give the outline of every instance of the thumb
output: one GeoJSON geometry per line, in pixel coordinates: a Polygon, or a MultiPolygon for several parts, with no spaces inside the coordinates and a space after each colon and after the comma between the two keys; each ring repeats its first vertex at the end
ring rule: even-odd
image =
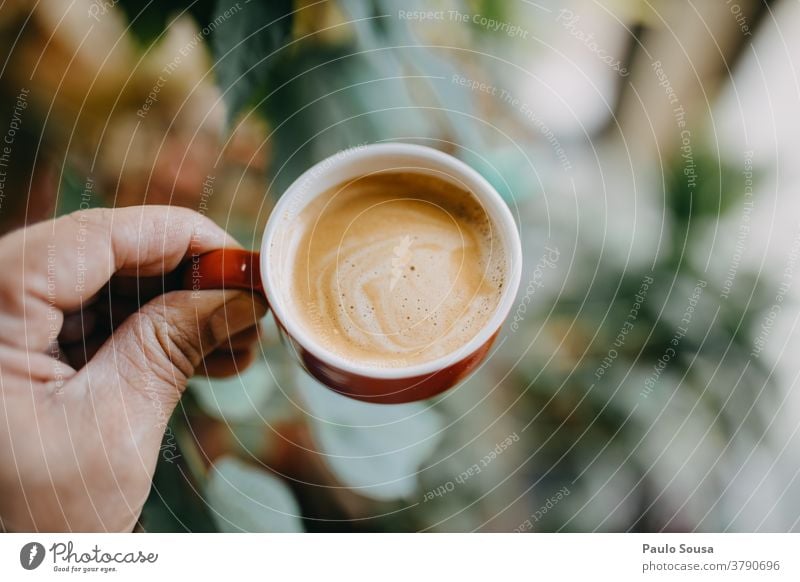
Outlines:
{"type": "Polygon", "coordinates": [[[175,291],[160,296],[146,304],[119,327],[82,371],[89,386],[96,387],[93,396],[100,400],[99,389],[107,390],[113,408],[118,412],[121,404],[134,426],[162,428],[155,437],[159,442],[164,428],[188,381],[205,356],[225,342],[231,335],[255,325],[266,312],[266,304],[262,299],[242,291],[207,290],[203,291],[175,291]]]}

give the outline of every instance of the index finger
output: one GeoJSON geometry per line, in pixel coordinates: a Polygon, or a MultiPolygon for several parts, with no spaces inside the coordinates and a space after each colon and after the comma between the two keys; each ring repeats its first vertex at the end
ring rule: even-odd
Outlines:
{"type": "Polygon", "coordinates": [[[19,252],[22,260],[22,293],[46,300],[50,305],[62,310],[74,309],[101,289],[114,274],[141,276],[154,276],[172,271],[188,256],[226,247],[239,247],[238,243],[210,219],[189,209],[167,206],[141,206],[116,209],[93,209],[81,211],[13,233],[0,250],[0,263],[4,263],[1,254],[19,252]]]}

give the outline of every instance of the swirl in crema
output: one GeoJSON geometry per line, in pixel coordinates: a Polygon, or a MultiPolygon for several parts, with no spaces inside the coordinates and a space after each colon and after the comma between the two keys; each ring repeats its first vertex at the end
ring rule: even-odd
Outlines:
{"type": "Polygon", "coordinates": [[[498,304],[507,267],[504,250],[494,235],[491,222],[474,194],[432,176],[406,173],[389,173],[369,176],[331,189],[301,213],[292,292],[300,320],[324,347],[349,360],[371,366],[403,367],[435,359],[460,349],[485,326],[498,304]]]}

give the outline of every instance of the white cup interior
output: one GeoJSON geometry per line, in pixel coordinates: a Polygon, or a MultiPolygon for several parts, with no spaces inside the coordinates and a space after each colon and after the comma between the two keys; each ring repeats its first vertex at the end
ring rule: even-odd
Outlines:
{"type": "Polygon", "coordinates": [[[522,257],[520,241],[515,222],[506,204],[492,186],[477,172],[456,158],[428,147],[401,143],[385,143],[357,147],[340,152],[320,162],[301,175],[285,192],[274,209],[267,224],[261,246],[261,272],[264,289],[271,308],[291,337],[317,358],[344,371],[376,378],[404,378],[431,374],[463,359],[485,343],[497,330],[510,312],[521,279],[522,257]],[[434,175],[472,192],[483,205],[507,254],[508,268],[506,283],[496,310],[483,329],[458,350],[431,361],[404,367],[381,367],[357,363],[332,352],[319,343],[299,321],[293,310],[297,308],[289,295],[293,273],[293,263],[300,240],[297,217],[309,203],[332,187],[364,175],[383,171],[415,172],[434,175]]]}

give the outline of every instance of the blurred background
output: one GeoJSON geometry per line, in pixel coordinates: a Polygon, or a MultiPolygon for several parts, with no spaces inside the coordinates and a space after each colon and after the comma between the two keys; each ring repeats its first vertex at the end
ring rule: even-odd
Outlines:
{"type": "Polygon", "coordinates": [[[2,232],[85,207],[157,204],[183,205],[207,215],[255,249],[275,200],[303,170],[344,148],[390,140],[420,143],[451,153],[477,168],[506,198],[522,234],[525,261],[519,299],[487,363],[467,382],[434,400],[402,406],[369,405],[340,397],[308,378],[291,359],[267,316],[257,364],[228,380],[195,379],[169,423],[151,495],[140,522],[149,531],[800,531],[800,412],[797,297],[800,292],[800,163],[800,82],[794,66],[800,59],[800,4],[795,0],[571,0],[452,0],[395,2],[388,0],[175,0],[157,3],[125,0],[9,1],[0,4],[0,228],[2,232]]]}

